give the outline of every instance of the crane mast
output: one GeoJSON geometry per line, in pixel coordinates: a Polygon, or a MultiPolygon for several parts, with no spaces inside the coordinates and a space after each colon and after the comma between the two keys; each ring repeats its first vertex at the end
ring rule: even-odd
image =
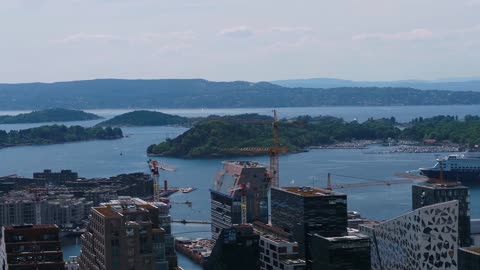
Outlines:
{"type": "MultiPolygon", "coordinates": [[[[159,161],[149,159],[147,163],[148,163],[150,170],[152,174],[153,181],[154,201],[155,202],[159,202],[161,195],[160,197],[161,192],[160,187],[160,170],[174,171],[177,169],[175,168],[162,163],[157,162],[159,161]]],[[[166,182],[165,180],[165,184],[166,186],[166,182]]],[[[165,189],[167,188],[165,185],[165,189]]]]}

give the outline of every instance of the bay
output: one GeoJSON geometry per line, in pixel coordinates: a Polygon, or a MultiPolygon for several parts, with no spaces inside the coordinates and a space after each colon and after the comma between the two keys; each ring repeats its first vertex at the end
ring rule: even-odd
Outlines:
{"type": "MultiPolygon", "coordinates": [[[[110,141],[95,141],[39,146],[25,146],[0,149],[0,175],[17,174],[23,176],[31,176],[33,172],[49,169],[55,170],[70,169],[77,172],[84,177],[108,177],[122,173],[137,172],[148,172],[146,150],[148,145],[163,141],[167,138],[173,138],[187,130],[185,127],[127,127],[122,129],[128,137],[110,141]]],[[[375,154],[381,146],[373,146],[369,149],[318,149],[303,153],[282,156],[280,160],[280,177],[282,186],[295,185],[304,185],[325,186],[327,173],[354,176],[367,179],[382,180],[393,179],[395,173],[433,165],[436,155],[403,153],[397,154],[375,154]]],[[[161,171],[161,179],[168,179],[170,186],[197,187],[196,191],[187,194],[177,193],[170,198],[173,203],[171,214],[174,219],[210,220],[209,190],[212,186],[216,172],[221,169],[221,159],[193,160],[170,158],[158,158],[163,162],[178,168],[176,172],[161,171]],[[193,203],[191,207],[175,202],[183,202],[187,200],[193,203]]],[[[441,114],[461,115],[470,114],[479,114],[480,106],[430,106],[422,107],[407,106],[403,107],[329,107],[307,108],[283,108],[279,110],[280,117],[292,117],[298,115],[332,115],[350,119],[364,120],[370,117],[395,117],[400,121],[406,121],[419,116],[426,117],[441,114]]],[[[338,191],[348,194],[348,208],[360,212],[364,217],[383,220],[395,217],[411,210],[411,184],[344,189],[338,191]]],[[[160,110],[164,112],[185,116],[204,116],[212,114],[223,115],[255,112],[270,115],[272,108],[254,109],[230,109],[160,110]]],[[[196,237],[209,237],[210,225],[190,225],[174,224],[172,232],[177,236],[196,237]]],[[[480,209],[472,207],[480,203],[480,189],[472,186],[471,193],[471,218],[480,218],[480,209]]],[[[79,254],[79,242],[74,238],[63,241],[65,258],[79,254]]],[[[108,118],[124,112],[124,110],[93,110],[93,112],[108,118]]],[[[43,124],[19,124],[17,125],[0,125],[0,129],[22,129],[43,124]]],[[[200,269],[183,256],[179,256],[179,263],[186,269],[200,269]]],[[[335,184],[365,182],[363,181],[333,176],[332,181],[335,184]]],[[[92,126],[100,121],[92,121],[61,123],[66,125],[79,124],[85,126],[92,126]]],[[[268,157],[258,157],[253,159],[268,165],[268,157]]]]}

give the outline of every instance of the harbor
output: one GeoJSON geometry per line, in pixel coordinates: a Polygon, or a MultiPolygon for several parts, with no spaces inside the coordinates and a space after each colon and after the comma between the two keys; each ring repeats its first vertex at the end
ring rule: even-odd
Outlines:
{"type": "MultiPolygon", "coordinates": [[[[58,171],[67,167],[87,178],[105,178],[122,173],[137,172],[148,173],[145,163],[146,159],[144,149],[151,142],[173,137],[185,131],[182,127],[131,127],[125,129],[131,137],[115,141],[99,142],[95,141],[37,147],[33,146],[1,149],[0,160],[0,175],[18,174],[27,176],[47,168],[58,171]],[[122,155],[117,154],[121,149],[122,155]]],[[[325,187],[327,182],[326,177],[328,172],[340,174],[357,175],[373,179],[390,179],[398,172],[403,172],[434,165],[434,160],[449,153],[395,153],[367,154],[369,152],[379,152],[387,149],[380,145],[370,145],[365,149],[313,149],[307,152],[282,156],[281,164],[280,184],[285,186],[294,185],[303,185],[325,187]]],[[[174,172],[162,172],[162,180],[167,179],[174,187],[197,187],[195,192],[185,193],[176,191],[169,195],[170,202],[192,202],[192,208],[185,204],[172,204],[171,215],[174,220],[193,220],[204,221],[210,219],[210,191],[216,173],[221,167],[222,159],[194,160],[161,157],[161,161],[179,168],[174,172]]],[[[377,220],[385,220],[411,210],[411,184],[386,186],[374,186],[352,189],[342,189],[348,196],[348,209],[360,211],[364,217],[377,220]],[[377,207],[381,200],[383,207],[377,207]]],[[[172,223],[172,233],[181,237],[209,239],[211,235],[210,224],[192,224],[172,223]]],[[[62,239],[65,259],[79,254],[80,244],[76,236],[62,239]]],[[[201,269],[198,265],[192,263],[187,257],[179,256],[180,265],[189,266],[184,269],[201,269]]],[[[479,203],[480,190],[472,186],[471,193],[472,206],[479,203]]],[[[253,159],[264,164],[270,163],[267,156],[254,157],[253,159]]],[[[480,218],[480,209],[472,207],[471,212],[472,218],[480,218]]],[[[334,184],[350,184],[352,179],[334,179],[334,184]]],[[[243,159],[252,159],[250,156],[243,159]]]]}

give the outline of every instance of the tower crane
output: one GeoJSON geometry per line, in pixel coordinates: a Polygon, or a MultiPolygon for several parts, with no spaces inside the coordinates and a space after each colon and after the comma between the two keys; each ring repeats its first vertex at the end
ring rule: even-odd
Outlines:
{"type": "MultiPolygon", "coordinates": [[[[269,175],[271,179],[271,187],[279,187],[279,156],[283,153],[288,152],[288,146],[280,146],[279,127],[279,123],[276,110],[273,110],[273,120],[272,124],[273,138],[273,143],[271,147],[255,147],[233,148],[223,149],[228,152],[235,152],[258,153],[268,153],[270,157],[269,175]]],[[[296,122],[291,123],[294,124],[300,124],[302,123],[296,122]]],[[[255,122],[260,122],[259,120],[255,122]]]]}
{"type": "MultiPolygon", "coordinates": [[[[149,159],[147,162],[149,166],[150,170],[152,174],[153,182],[154,198],[154,202],[159,202],[160,200],[160,170],[172,171],[176,171],[176,168],[163,163],[160,163],[156,160],[149,159]]],[[[165,185],[165,190],[167,187],[165,183],[165,185]]]]}

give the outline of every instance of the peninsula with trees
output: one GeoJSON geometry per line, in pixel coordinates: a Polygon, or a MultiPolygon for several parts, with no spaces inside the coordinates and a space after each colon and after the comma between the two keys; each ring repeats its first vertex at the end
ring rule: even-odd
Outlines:
{"type": "Polygon", "coordinates": [[[0,148],[17,146],[32,145],[39,145],[54,144],[95,140],[110,140],[122,138],[123,134],[121,129],[108,127],[104,128],[98,127],[91,127],[87,128],[79,126],[72,126],[68,127],[63,125],[50,125],[48,126],[44,126],[20,130],[14,130],[8,131],[0,130],[0,148]]]}
{"type": "MultiPolygon", "coordinates": [[[[404,140],[419,141],[430,139],[468,145],[480,144],[480,117],[467,115],[463,120],[453,116],[438,116],[430,118],[417,118],[408,123],[398,124],[394,118],[370,119],[362,123],[355,121],[348,122],[340,118],[325,116],[316,117],[304,116],[293,119],[297,124],[292,124],[287,120],[279,122],[280,134],[280,145],[288,146],[290,152],[298,152],[313,146],[330,145],[341,142],[348,142],[354,140],[404,140]]],[[[176,138],[167,140],[158,144],[150,145],[147,149],[147,154],[183,158],[208,158],[237,156],[241,154],[225,150],[227,149],[250,147],[270,147],[273,143],[271,121],[263,123],[232,121],[227,118],[200,122],[176,138]]],[[[245,152],[240,155],[247,155],[245,152]]]]}

